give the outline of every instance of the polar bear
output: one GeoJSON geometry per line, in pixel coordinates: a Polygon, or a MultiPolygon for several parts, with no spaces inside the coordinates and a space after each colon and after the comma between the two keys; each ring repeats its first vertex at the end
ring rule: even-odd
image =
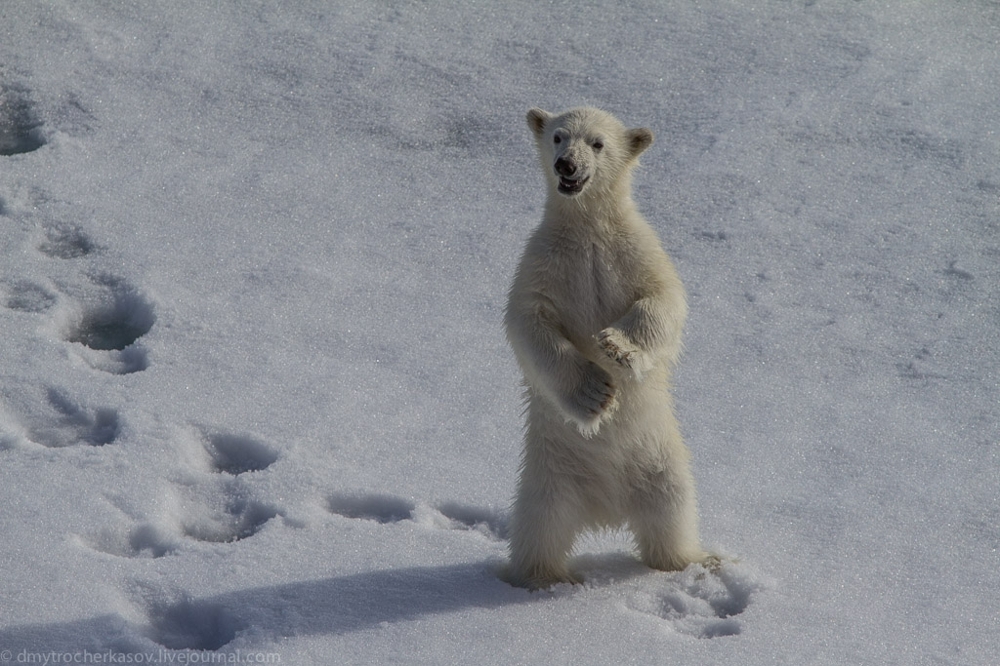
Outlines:
{"type": "Polygon", "coordinates": [[[557,115],[531,108],[526,117],[536,141],[548,187],[543,219],[528,241],[511,287],[504,320],[507,336],[526,383],[526,430],[522,463],[510,529],[510,560],[505,578],[515,585],[536,589],[562,582],[580,582],[568,569],[567,560],[576,537],[583,529],[627,526],[633,534],[643,562],[654,569],[677,570],[709,558],[699,544],[694,482],[669,393],[669,374],[681,351],[681,333],[687,311],[685,289],[653,230],[637,210],[631,195],[631,175],[640,155],[654,140],[649,128],[627,129],[613,115],[595,108],[576,108],[557,115]]]}

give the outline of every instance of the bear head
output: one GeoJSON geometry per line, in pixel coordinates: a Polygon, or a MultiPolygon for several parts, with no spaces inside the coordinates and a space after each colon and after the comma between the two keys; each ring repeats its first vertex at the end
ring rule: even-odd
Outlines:
{"type": "Polygon", "coordinates": [[[550,186],[563,196],[573,198],[592,191],[604,197],[604,191],[611,189],[627,176],[638,162],[638,157],[653,141],[653,132],[646,128],[627,128],[610,113],[591,107],[580,107],[558,114],[553,114],[537,108],[527,111],[527,122],[535,137],[543,167],[550,186]]]}

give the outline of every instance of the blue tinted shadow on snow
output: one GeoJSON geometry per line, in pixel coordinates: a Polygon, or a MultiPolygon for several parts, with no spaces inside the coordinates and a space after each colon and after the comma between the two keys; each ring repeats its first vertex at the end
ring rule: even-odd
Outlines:
{"type": "Polygon", "coordinates": [[[147,609],[147,625],[137,626],[116,615],[104,615],[76,622],[28,625],[0,630],[0,646],[13,652],[60,652],[103,649],[124,652],[137,652],[160,649],[227,651],[225,646],[245,635],[249,641],[268,640],[297,635],[341,635],[433,615],[446,614],[474,608],[491,609],[545,598],[508,586],[496,577],[496,567],[492,562],[431,567],[417,567],[383,570],[326,579],[247,589],[213,597],[184,599],[173,603],[159,604],[147,609]]]}
{"type": "Polygon", "coordinates": [[[207,443],[205,447],[212,460],[212,467],[215,472],[233,475],[238,475],[248,472],[255,472],[264,470],[278,460],[278,454],[267,445],[250,436],[220,432],[206,434],[207,443]]]}
{"type": "Polygon", "coordinates": [[[446,614],[474,608],[490,609],[530,600],[529,593],[509,587],[497,578],[494,565],[486,562],[435,567],[417,567],[383,570],[328,579],[251,590],[210,600],[227,608],[238,609],[244,608],[267,609],[260,617],[246,618],[247,625],[257,625],[269,632],[274,631],[280,635],[305,634],[345,634],[432,615],[446,614]],[[300,609],[293,620],[288,617],[284,610],[288,605],[300,609]]]}
{"type": "Polygon", "coordinates": [[[46,144],[40,132],[41,124],[29,99],[29,91],[21,85],[0,85],[0,156],[10,156],[34,151],[46,144]]]}
{"type": "Polygon", "coordinates": [[[379,493],[336,493],[328,498],[327,506],[331,512],[348,518],[370,520],[385,524],[409,519],[416,507],[414,503],[408,500],[391,495],[379,493]]]}

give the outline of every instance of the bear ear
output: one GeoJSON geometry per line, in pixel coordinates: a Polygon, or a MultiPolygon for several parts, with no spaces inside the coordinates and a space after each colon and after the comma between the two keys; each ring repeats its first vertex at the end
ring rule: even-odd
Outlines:
{"type": "Polygon", "coordinates": [[[649,147],[653,143],[654,136],[651,130],[647,128],[635,128],[627,131],[628,142],[630,153],[633,158],[637,157],[649,147]]]}
{"type": "Polygon", "coordinates": [[[535,135],[541,135],[544,130],[545,123],[554,116],[551,114],[538,108],[532,108],[527,113],[526,119],[529,127],[535,135]]]}

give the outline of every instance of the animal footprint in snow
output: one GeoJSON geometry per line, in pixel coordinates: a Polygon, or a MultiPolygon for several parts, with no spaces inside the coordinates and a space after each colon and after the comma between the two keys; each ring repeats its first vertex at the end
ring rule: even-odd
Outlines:
{"type": "Polygon", "coordinates": [[[208,509],[195,517],[186,519],[183,524],[184,535],[199,541],[218,543],[230,543],[240,541],[258,533],[267,522],[279,515],[277,510],[267,505],[253,501],[235,499],[226,502],[220,510],[208,509]]]}
{"type": "Polygon", "coordinates": [[[10,156],[34,151],[45,144],[41,134],[41,123],[38,119],[29,98],[27,89],[14,85],[1,85],[0,90],[0,156],[10,156]]]}
{"type": "Polygon", "coordinates": [[[272,519],[279,515],[279,511],[272,506],[254,499],[248,489],[234,478],[229,483],[193,490],[187,501],[179,502],[177,519],[183,535],[199,541],[217,543],[229,543],[239,541],[255,535],[272,519]]]}
{"type": "Polygon", "coordinates": [[[168,650],[217,651],[235,639],[237,634],[242,628],[241,623],[222,606],[211,602],[193,599],[186,595],[165,594],[162,590],[147,589],[142,596],[147,598],[142,603],[148,623],[144,632],[149,639],[168,650]]]}
{"type": "Polygon", "coordinates": [[[476,531],[492,539],[502,540],[506,533],[506,521],[500,514],[489,509],[464,505],[457,502],[447,502],[434,507],[416,503],[396,496],[378,493],[337,493],[327,498],[327,507],[330,512],[347,518],[369,520],[384,524],[406,521],[440,529],[476,531]]]}
{"type": "Polygon", "coordinates": [[[211,543],[230,543],[240,541],[259,533],[271,519],[282,514],[276,507],[255,497],[253,487],[241,474],[265,469],[277,459],[277,454],[268,446],[250,437],[224,434],[206,434],[192,429],[179,439],[180,457],[188,462],[174,478],[173,488],[160,493],[158,516],[129,526],[128,520],[79,539],[83,544],[98,551],[121,557],[144,557],[159,558],[182,550],[186,539],[211,543]]]}
{"type": "Polygon", "coordinates": [[[507,538],[507,519],[505,515],[492,509],[462,504],[457,502],[447,502],[438,506],[438,511],[452,522],[452,529],[463,529],[476,531],[492,539],[503,540],[507,538]]]}
{"type": "Polygon", "coordinates": [[[278,454],[266,444],[250,436],[225,433],[210,433],[205,436],[204,448],[211,458],[212,471],[236,476],[245,473],[265,470],[278,459],[278,454]]]}
{"type": "Polygon", "coordinates": [[[271,519],[281,515],[277,508],[256,498],[253,487],[242,475],[246,472],[263,470],[277,459],[277,454],[263,443],[245,436],[210,434],[195,431],[195,437],[184,437],[180,443],[186,447],[194,474],[187,472],[183,476],[172,515],[183,536],[202,542],[223,543],[237,542],[257,534],[271,519]],[[207,478],[206,472],[215,475],[207,478]]]}
{"type": "Polygon", "coordinates": [[[132,286],[120,279],[104,277],[97,280],[94,288],[89,289],[83,300],[71,305],[62,313],[61,332],[66,341],[79,344],[78,354],[94,368],[114,374],[127,374],[143,370],[148,366],[148,354],[137,341],[152,329],[155,318],[152,305],[132,286]]]}
{"type": "Polygon", "coordinates": [[[183,551],[185,539],[214,544],[235,543],[259,533],[271,519],[280,515],[277,509],[266,504],[234,494],[230,496],[210,497],[168,498],[174,506],[154,521],[144,521],[130,528],[119,526],[103,529],[91,535],[78,537],[81,544],[100,552],[124,558],[159,558],[183,551]]]}
{"type": "Polygon", "coordinates": [[[129,529],[123,528],[105,528],[89,536],[81,536],[79,539],[82,544],[99,552],[124,558],[157,558],[176,553],[180,544],[180,536],[166,526],[148,522],[144,522],[129,529]]]}
{"type": "Polygon", "coordinates": [[[264,470],[277,460],[278,454],[269,446],[249,436],[214,432],[194,427],[188,427],[178,431],[176,455],[183,464],[175,470],[170,488],[160,493],[157,515],[151,518],[143,516],[141,522],[130,527],[120,524],[83,540],[86,544],[100,551],[123,557],[159,557],[173,553],[183,548],[186,539],[211,543],[230,543],[240,541],[259,533],[271,519],[282,515],[278,508],[258,498],[254,486],[244,473],[264,470]]]}
{"type": "Polygon", "coordinates": [[[131,345],[150,330],[155,320],[152,307],[135,289],[123,281],[113,278],[103,280],[104,291],[90,302],[83,304],[66,325],[66,341],[79,343],[93,350],[122,350],[131,345]]]}
{"type": "Polygon", "coordinates": [[[683,571],[673,574],[660,574],[659,578],[665,583],[655,590],[642,589],[632,596],[629,605],[634,610],[661,618],[667,622],[675,631],[701,638],[712,638],[736,635],[742,632],[742,623],[738,617],[748,608],[752,595],[764,586],[732,563],[723,563],[711,572],[700,565],[692,565],[683,571]]]}
{"type": "Polygon", "coordinates": [[[390,495],[382,494],[365,494],[337,493],[328,498],[327,506],[330,512],[349,518],[356,519],[371,520],[381,523],[392,523],[410,519],[416,506],[410,501],[390,495]]]}
{"type": "MultiPolygon", "coordinates": [[[[226,432],[207,427],[193,426],[183,430],[177,438],[180,457],[187,461],[189,469],[201,473],[206,472],[231,477],[266,470],[280,458],[277,450],[270,445],[251,435],[226,432]]],[[[192,476],[191,483],[199,482],[192,476]]]]}
{"type": "Polygon", "coordinates": [[[28,438],[32,441],[48,448],[58,448],[76,445],[103,446],[112,443],[119,436],[120,426],[117,410],[107,408],[90,409],[73,400],[57,389],[52,388],[47,391],[49,414],[34,414],[26,428],[28,438]]]}
{"type": "Polygon", "coordinates": [[[57,298],[45,288],[37,284],[25,280],[1,287],[0,291],[3,295],[3,303],[6,308],[24,313],[39,313],[44,312],[53,306],[57,298]]]}
{"type": "Polygon", "coordinates": [[[66,224],[54,224],[46,226],[46,239],[38,247],[39,251],[52,258],[65,259],[70,259],[82,257],[91,253],[96,249],[96,245],[91,240],[78,226],[66,224]]]}

